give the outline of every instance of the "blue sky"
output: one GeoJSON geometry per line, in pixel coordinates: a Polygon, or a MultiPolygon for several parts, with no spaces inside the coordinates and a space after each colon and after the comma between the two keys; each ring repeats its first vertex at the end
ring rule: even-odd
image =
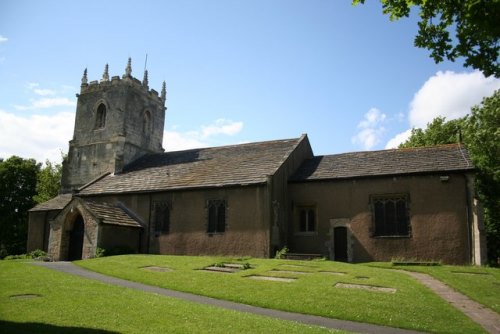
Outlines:
{"type": "Polygon", "coordinates": [[[66,152],[72,135],[76,98],[83,71],[87,67],[89,80],[100,80],[106,62],[111,75],[123,75],[128,56],[132,58],[133,75],[142,80],[146,55],[150,87],[159,91],[164,79],[168,90],[164,145],[167,150],[299,137],[303,132],[308,134],[315,154],[329,154],[352,151],[382,149],[396,145],[413,126],[423,127],[437,115],[453,118],[462,116],[485,96],[500,88],[500,81],[462,67],[462,62],[434,64],[427,51],[413,47],[413,39],[417,31],[416,17],[394,22],[382,14],[380,4],[374,0],[362,6],[352,7],[350,0],[199,1],[119,1],[1,0],[0,5],[0,158],[15,155],[43,160],[58,160],[61,152],[66,152]]]}

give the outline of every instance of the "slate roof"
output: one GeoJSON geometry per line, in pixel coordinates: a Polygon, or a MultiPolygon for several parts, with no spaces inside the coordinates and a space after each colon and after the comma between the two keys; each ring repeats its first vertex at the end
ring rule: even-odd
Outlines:
{"type": "Polygon", "coordinates": [[[306,160],[291,178],[292,181],[301,181],[351,178],[413,174],[448,172],[473,170],[474,168],[467,151],[461,146],[456,144],[427,147],[358,152],[321,156],[306,160]]]}
{"type": "Polygon", "coordinates": [[[117,206],[111,205],[106,203],[84,202],[89,209],[91,211],[99,218],[102,224],[115,225],[121,226],[136,227],[143,227],[135,220],[121,208],[117,206]]]}
{"type": "Polygon", "coordinates": [[[217,147],[145,155],[126,167],[122,173],[114,175],[109,175],[81,189],[80,194],[85,195],[134,192],[148,192],[155,191],[238,185],[260,184],[266,182],[266,176],[274,174],[299,143],[308,137],[304,136],[299,138],[217,147]]]}
{"type": "Polygon", "coordinates": [[[39,204],[34,207],[28,211],[44,211],[57,210],[61,210],[70,202],[72,198],[72,194],[70,193],[68,194],[63,194],[59,195],[54,198],[47,201],[39,204]]]}

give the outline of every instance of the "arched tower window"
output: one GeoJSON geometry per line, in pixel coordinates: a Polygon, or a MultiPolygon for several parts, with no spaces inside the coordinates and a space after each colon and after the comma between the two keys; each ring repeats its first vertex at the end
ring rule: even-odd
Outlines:
{"type": "Polygon", "coordinates": [[[105,127],[106,117],[106,106],[103,104],[105,103],[100,103],[97,109],[95,121],[95,129],[103,128],[105,127]]]}
{"type": "Polygon", "coordinates": [[[149,110],[145,110],[143,116],[143,133],[149,136],[152,129],[151,114],[149,110]]]}

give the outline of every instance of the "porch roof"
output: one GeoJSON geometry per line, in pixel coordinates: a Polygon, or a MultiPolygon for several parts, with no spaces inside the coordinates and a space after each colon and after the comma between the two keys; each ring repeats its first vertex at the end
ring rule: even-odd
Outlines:
{"type": "Polygon", "coordinates": [[[133,217],[122,208],[118,206],[105,203],[98,203],[89,201],[84,203],[92,213],[98,218],[102,224],[121,226],[130,227],[142,227],[140,223],[136,221],[133,217]]]}

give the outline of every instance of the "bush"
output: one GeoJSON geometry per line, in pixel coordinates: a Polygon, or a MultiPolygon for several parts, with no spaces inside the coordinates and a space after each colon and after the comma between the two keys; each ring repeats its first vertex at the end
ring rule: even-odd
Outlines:
{"type": "Polygon", "coordinates": [[[97,246],[95,254],[95,258],[98,258],[106,256],[106,250],[102,248],[98,247],[97,246]]]}
{"type": "Polygon", "coordinates": [[[32,258],[32,259],[36,259],[43,258],[47,257],[47,253],[46,252],[39,249],[36,249],[28,254],[28,256],[32,258]]]}
{"type": "Polygon", "coordinates": [[[288,252],[289,250],[285,245],[281,250],[277,251],[275,257],[277,259],[283,259],[288,252]]]}

